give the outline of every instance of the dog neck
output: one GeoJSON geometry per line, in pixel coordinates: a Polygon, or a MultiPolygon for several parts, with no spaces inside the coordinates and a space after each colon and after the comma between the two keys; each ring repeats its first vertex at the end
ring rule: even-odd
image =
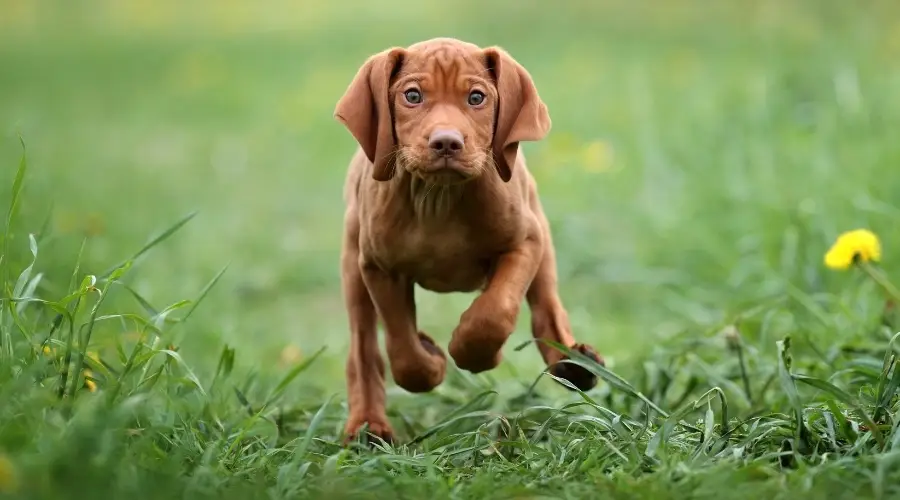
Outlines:
{"type": "Polygon", "coordinates": [[[470,183],[451,185],[432,184],[401,169],[401,174],[397,180],[397,187],[406,192],[405,196],[412,211],[419,220],[439,220],[446,219],[459,205],[470,183]]]}

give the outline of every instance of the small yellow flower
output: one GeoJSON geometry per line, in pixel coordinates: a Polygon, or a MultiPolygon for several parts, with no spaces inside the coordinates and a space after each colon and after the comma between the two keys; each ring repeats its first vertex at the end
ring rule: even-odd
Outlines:
{"type": "Polygon", "coordinates": [[[844,270],[849,268],[857,259],[862,262],[874,261],[878,262],[881,257],[881,246],[878,237],[871,231],[864,229],[858,229],[841,234],[826,254],[824,260],[826,267],[837,270],[844,270]]]}
{"type": "Polygon", "coordinates": [[[90,369],[86,369],[82,372],[85,378],[84,384],[87,389],[91,392],[96,392],[97,388],[97,384],[92,378],[92,372],[90,369]]]}
{"type": "Polygon", "coordinates": [[[601,141],[593,141],[586,146],[582,153],[583,168],[589,172],[604,172],[612,169],[614,162],[614,156],[612,147],[607,142],[601,141]]]}
{"type": "Polygon", "coordinates": [[[48,345],[44,345],[42,349],[42,353],[46,356],[51,356],[55,355],[55,349],[53,349],[48,345]]]}
{"type": "Polygon", "coordinates": [[[125,338],[130,341],[139,341],[143,338],[143,334],[141,332],[137,331],[130,331],[132,332],[127,332],[123,334],[124,338],[125,338]]]}
{"type": "Polygon", "coordinates": [[[288,344],[290,345],[285,346],[281,353],[280,358],[280,365],[285,366],[292,365],[298,362],[302,359],[302,352],[299,347],[293,344],[288,344]]]}
{"type": "Polygon", "coordinates": [[[83,223],[83,231],[86,236],[95,236],[102,235],[105,231],[105,222],[101,215],[91,212],[83,223]]]}
{"type": "Polygon", "coordinates": [[[16,491],[18,487],[18,479],[14,465],[7,455],[0,453],[0,493],[10,494],[16,491]]]}

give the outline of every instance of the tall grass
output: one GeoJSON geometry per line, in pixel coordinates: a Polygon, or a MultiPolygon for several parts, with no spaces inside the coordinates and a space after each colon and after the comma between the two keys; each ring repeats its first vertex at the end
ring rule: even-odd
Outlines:
{"type": "MultiPolygon", "coordinates": [[[[603,497],[626,498],[789,498],[890,498],[900,494],[900,374],[894,309],[873,312],[870,303],[887,304],[870,281],[858,281],[835,295],[812,297],[796,289],[749,307],[709,332],[689,331],[666,340],[625,366],[610,370],[584,359],[572,360],[594,371],[604,381],[598,389],[553,400],[536,381],[553,376],[542,371],[531,379],[490,384],[460,372],[451,373],[445,388],[434,394],[392,399],[393,418],[401,423],[403,439],[396,447],[379,442],[341,447],[339,431],[346,413],[342,395],[306,394],[300,389],[321,351],[300,361],[274,384],[234,370],[239,353],[226,346],[212,374],[196,374],[171,342],[225,271],[214,274],[194,298],[156,307],[124,281],[156,245],[186,229],[191,214],[175,222],[138,251],[96,276],[83,271],[77,262],[70,276],[42,274],[41,240],[33,234],[14,232],[28,166],[23,154],[13,186],[3,244],[0,385],[0,498],[244,498],[353,497],[442,498],[603,497]],[[846,344],[836,328],[832,345],[818,345],[800,328],[786,336],[771,336],[774,322],[790,314],[813,314],[825,324],[864,331],[846,344]],[[69,284],[59,296],[40,296],[38,284],[45,279],[69,284]],[[129,297],[138,312],[110,310],[106,297],[129,297]],[[23,267],[8,249],[26,246],[30,256],[23,267]],[[95,353],[99,337],[111,338],[111,348],[95,353]],[[805,338],[807,349],[795,349],[794,338],[805,338]]],[[[891,285],[881,273],[881,286],[891,285]]]]}
{"type": "MultiPolygon", "coordinates": [[[[273,0],[254,3],[214,0],[5,2],[0,15],[0,225],[0,498],[381,498],[897,498],[897,288],[900,180],[896,131],[900,125],[899,4],[769,0],[713,3],[706,0],[533,2],[460,0],[429,4],[393,0],[310,4],[273,0]],[[343,374],[348,338],[336,266],[343,210],[339,193],[354,140],[332,117],[334,104],[366,55],[441,34],[506,48],[528,68],[552,114],[553,130],[546,140],[524,146],[554,233],[561,291],[576,337],[603,352],[608,369],[589,364],[603,382],[587,394],[563,390],[550,378],[529,336],[526,310],[497,370],[476,376],[449,368],[446,382],[430,395],[410,395],[389,385],[388,414],[399,438],[397,446],[338,446],[346,412],[343,374]],[[854,226],[877,230],[885,240],[883,260],[836,273],[822,264],[830,238],[854,226]],[[21,153],[18,130],[28,139],[27,163],[21,153]]],[[[417,293],[420,326],[444,344],[470,296],[417,293]]]]}

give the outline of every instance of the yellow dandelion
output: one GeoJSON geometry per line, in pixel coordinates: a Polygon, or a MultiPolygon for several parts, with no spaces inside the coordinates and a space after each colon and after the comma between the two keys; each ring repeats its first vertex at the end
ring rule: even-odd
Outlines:
{"type": "Polygon", "coordinates": [[[55,349],[52,348],[48,345],[44,345],[42,349],[42,353],[46,356],[51,356],[55,355],[55,349]]]}
{"type": "Polygon", "coordinates": [[[92,378],[92,372],[90,369],[86,369],[82,372],[85,378],[84,384],[87,389],[91,392],[96,392],[97,388],[97,384],[92,378]]]}
{"type": "Polygon", "coordinates": [[[14,465],[10,458],[6,455],[0,452],[0,493],[9,494],[14,493],[18,488],[18,479],[14,465]]]}
{"type": "Polygon", "coordinates": [[[582,155],[583,168],[589,172],[604,172],[612,169],[614,162],[614,156],[612,148],[607,142],[601,141],[593,141],[584,148],[582,155]]]}
{"type": "Polygon", "coordinates": [[[105,232],[106,226],[105,221],[102,216],[96,213],[90,213],[84,221],[82,229],[86,236],[96,236],[101,235],[105,232]]]}
{"type": "Polygon", "coordinates": [[[292,365],[298,362],[302,359],[302,352],[298,346],[291,344],[285,346],[281,353],[280,358],[280,365],[285,366],[292,365]]]}
{"type": "Polygon", "coordinates": [[[54,215],[54,226],[57,231],[65,234],[73,232],[78,226],[78,220],[71,210],[59,210],[60,213],[54,215]]]}
{"type": "Polygon", "coordinates": [[[881,246],[878,237],[871,231],[864,229],[859,229],[842,233],[837,239],[833,245],[825,255],[824,260],[826,266],[832,269],[839,270],[848,269],[855,261],[867,262],[871,261],[878,262],[881,257],[881,246]]]}
{"type": "Polygon", "coordinates": [[[130,341],[136,341],[134,342],[140,341],[143,337],[144,336],[141,332],[137,331],[130,331],[123,334],[123,337],[130,341]]]}

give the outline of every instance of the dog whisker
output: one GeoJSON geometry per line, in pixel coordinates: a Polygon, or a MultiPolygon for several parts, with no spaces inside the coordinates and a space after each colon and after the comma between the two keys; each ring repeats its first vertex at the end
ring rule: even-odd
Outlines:
{"type": "Polygon", "coordinates": [[[428,198],[427,197],[428,195],[434,187],[435,185],[436,184],[431,184],[426,191],[423,197],[423,200],[428,198]]]}

